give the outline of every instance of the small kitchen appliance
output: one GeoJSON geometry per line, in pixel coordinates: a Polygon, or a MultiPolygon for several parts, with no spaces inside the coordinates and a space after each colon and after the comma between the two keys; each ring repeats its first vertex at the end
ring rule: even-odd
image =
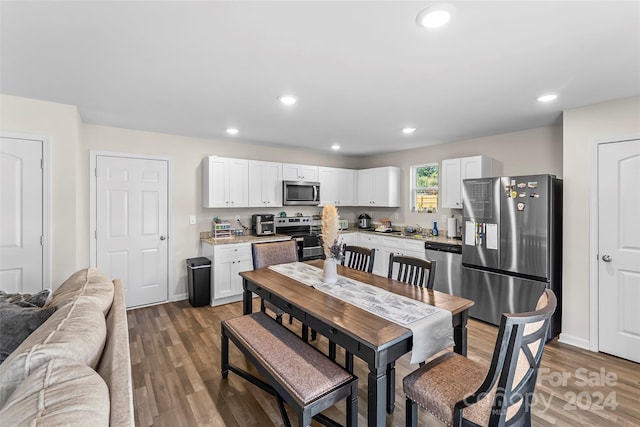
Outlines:
{"type": "Polygon", "coordinates": [[[367,229],[371,228],[371,218],[368,214],[364,213],[358,217],[358,227],[361,229],[367,229]]]}
{"type": "Polygon", "coordinates": [[[283,181],[283,206],[318,206],[320,203],[320,182],[292,181],[283,181]]]}
{"type": "Polygon", "coordinates": [[[253,214],[252,217],[252,234],[258,236],[262,236],[271,235],[275,234],[274,214],[253,214]]]}

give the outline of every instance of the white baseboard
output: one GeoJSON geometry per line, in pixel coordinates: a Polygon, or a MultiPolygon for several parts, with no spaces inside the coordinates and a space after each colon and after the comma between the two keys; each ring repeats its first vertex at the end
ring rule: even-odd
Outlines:
{"type": "Polygon", "coordinates": [[[171,297],[171,301],[174,302],[188,299],[188,293],[182,293],[180,294],[175,294],[171,297]]]}
{"type": "Polygon", "coordinates": [[[590,350],[590,344],[589,340],[569,335],[565,333],[561,333],[559,336],[559,342],[570,345],[588,350],[590,350]]]}

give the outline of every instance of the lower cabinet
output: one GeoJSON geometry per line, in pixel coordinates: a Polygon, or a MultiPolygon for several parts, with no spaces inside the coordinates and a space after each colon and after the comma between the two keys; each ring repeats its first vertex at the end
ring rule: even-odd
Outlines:
{"type": "Polygon", "coordinates": [[[389,258],[391,253],[398,255],[410,256],[422,259],[425,259],[424,241],[420,240],[411,240],[402,238],[372,235],[371,233],[359,233],[359,246],[375,249],[375,257],[373,273],[387,278],[389,266],[389,258]]]}
{"type": "Polygon", "coordinates": [[[251,251],[251,243],[213,245],[202,243],[202,254],[212,260],[211,285],[211,305],[214,306],[224,304],[241,300],[243,295],[242,279],[239,273],[243,271],[249,271],[253,269],[253,265],[251,251]]]}
{"type": "MultiPolygon", "coordinates": [[[[253,269],[253,263],[251,249],[251,243],[224,244],[212,245],[201,241],[201,254],[212,261],[211,284],[211,305],[214,306],[242,300],[243,294],[242,278],[239,273],[245,271],[249,271],[253,269]]],[[[262,242],[269,240],[260,240],[262,242]]]]}

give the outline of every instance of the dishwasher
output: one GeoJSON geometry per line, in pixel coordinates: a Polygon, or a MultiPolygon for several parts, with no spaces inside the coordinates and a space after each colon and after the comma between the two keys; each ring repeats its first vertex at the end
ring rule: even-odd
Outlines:
{"type": "Polygon", "coordinates": [[[457,296],[461,296],[462,289],[462,246],[456,244],[433,242],[427,241],[425,244],[425,256],[427,260],[436,261],[436,272],[433,289],[442,292],[457,296]]]}

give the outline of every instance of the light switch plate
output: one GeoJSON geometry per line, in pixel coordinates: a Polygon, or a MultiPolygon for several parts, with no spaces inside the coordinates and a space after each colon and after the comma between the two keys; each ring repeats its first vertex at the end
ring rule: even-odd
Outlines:
{"type": "Polygon", "coordinates": [[[196,223],[196,215],[190,215],[189,220],[189,224],[191,225],[195,225],[196,223]]]}

